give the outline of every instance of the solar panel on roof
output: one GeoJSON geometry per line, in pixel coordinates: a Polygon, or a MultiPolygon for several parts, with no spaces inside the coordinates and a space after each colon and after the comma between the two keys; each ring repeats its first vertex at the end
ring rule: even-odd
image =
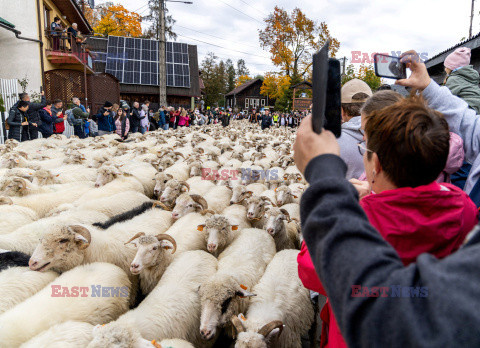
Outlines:
{"type": "MultiPolygon", "coordinates": [[[[108,40],[107,53],[105,58],[106,66],[106,72],[115,76],[119,79],[121,83],[130,84],[159,85],[158,69],[159,59],[158,48],[159,42],[155,40],[109,36],[108,40]]],[[[172,87],[190,88],[190,73],[188,49],[188,45],[183,43],[173,42],[166,42],[166,60],[167,86],[172,87]]]]}

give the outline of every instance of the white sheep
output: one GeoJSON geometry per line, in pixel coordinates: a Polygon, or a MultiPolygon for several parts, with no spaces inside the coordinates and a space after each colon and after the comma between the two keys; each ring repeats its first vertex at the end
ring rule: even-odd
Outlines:
{"type": "Polygon", "coordinates": [[[218,327],[231,327],[230,320],[232,316],[246,311],[249,301],[243,297],[252,296],[247,290],[252,288],[260,279],[266,267],[275,254],[275,244],[272,237],[258,229],[244,229],[238,236],[218,257],[218,271],[200,287],[200,293],[202,308],[200,331],[204,339],[209,340],[215,336],[218,327]]]}
{"type": "Polygon", "coordinates": [[[0,298],[2,299],[0,302],[0,314],[3,313],[36,293],[42,289],[59,275],[53,271],[45,272],[33,272],[27,267],[12,267],[0,272],[0,298]]]}
{"type": "Polygon", "coordinates": [[[283,209],[284,208],[268,207],[265,213],[265,223],[264,228],[268,234],[269,234],[274,238],[277,252],[278,252],[284,249],[300,249],[300,235],[297,224],[291,220],[290,216],[287,210],[283,209]]]}
{"type": "Polygon", "coordinates": [[[138,307],[124,314],[116,321],[94,330],[94,338],[88,348],[101,348],[108,347],[111,342],[115,342],[122,347],[143,347],[146,342],[154,339],[158,341],[172,337],[183,339],[189,341],[196,347],[204,347],[210,344],[203,342],[198,330],[201,307],[197,288],[216,272],[217,262],[213,256],[201,251],[190,251],[179,255],[167,269],[159,283],[149,295],[142,301],[138,307]]]}
{"type": "Polygon", "coordinates": [[[306,336],[314,318],[314,310],[310,300],[310,291],[303,287],[298,275],[297,264],[298,251],[292,250],[285,250],[276,254],[266,269],[264,274],[258,283],[252,290],[256,296],[252,299],[246,316],[234,317],[232,320],[238,334],[235,348],[262,348],[266,347],[291,348],[302,348],[301,336],[306,336]]]}
{"type": "Polygon", "coordinates": [[[25,225],[30,223],[38,219],[38,215],[32,209],[17,205],[13,205],[13,201],[12,204],[8,204],[0,205],[0,234],[6,234],[10,233],[14,231],[18,228],[25,225]]]}
{"type": "Polygon", "coordinates": [[[96,325],[114,320],[128,309],[128,295],[130,291],[130,282],[125,272],[118,267],[107,263],[94,263],[78,267],[61,275],[43,289],[23,302],[0,315],[0,334],[2,347],[17,347],[43,331],[56,324],[71,320],[83,321],[96,325]],[[68,293],[71,297],[63,297],[68,293]]]}
{"type": "Polygon", "coordinates": [[[67,321],[56,325],[55,325],[37,335],[20,346],[20,348],[34,348],[45,347],[54,348],[77,347],[85,347],[90,343],[93,338],[92,333],[93,325],[87,322],[73,321],[67,321]]]}

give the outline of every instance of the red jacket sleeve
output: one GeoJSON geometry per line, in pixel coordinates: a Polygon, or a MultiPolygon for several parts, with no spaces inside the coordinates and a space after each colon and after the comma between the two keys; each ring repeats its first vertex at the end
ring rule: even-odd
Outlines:
{"type": "Polygon", "coordinates": [[[298,267],[298,273],[301,280],[304,286],[308,289],[319,293],[326,296],[326,292],[316,272],[305,242],[303,242],[302,245],[301,250],[297,257],[298,267]]]}

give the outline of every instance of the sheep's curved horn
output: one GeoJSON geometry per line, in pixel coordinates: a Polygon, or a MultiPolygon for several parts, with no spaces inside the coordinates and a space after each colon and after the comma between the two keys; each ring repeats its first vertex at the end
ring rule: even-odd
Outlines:
{"type": "Polygon", "coordinates": [[[194,201],[202,206],[202,210],[204,210],[208,209],[208,204],[206,200],[201,196],[196,194],[189,195],[194,201]]]}
{"type": "Polygon", "coordinates": [[[269,202],[274,206],[276,207],[277,205],[269,198],[265,196],[261,196],[262,199],[269,202]]]}
{"type": "Polygon", "coordinates": [[[13,205],[13,201],[12,200],[10,197],[0,197],[0,205],[13,205]]]}
{"type": "Polygon", "coordinates": [[[258,332],[261,335],[265,337],[267,337],[273,330],[278,328],[279,330],[279,334],[280,336],[283,330],[283,322],[281,321],[275,320],[277,321],[273,321],[263,326],[258,332]]]}
{"type": "Polygon", "coordinates": [[[232,316],[231,321],[237,333],[245,332],[245,330],[241,321],[237,316],[232,316]]]}
{"type": "Polygon", "coordinates": [[[206,209],[200,212],[201,215],[211,214],[214,215],[217,213],[215,211],[208,209],[206,209]]]}
{"type": "Polygon", "coordinates": [[[21,189],[22,191],[26,189],[26,183],[24,179],[20,178],[14,178],[12,181],[15,183],[19,183],[22,187],[21,189]]]}
{"type": "Polygon", "coordinates": [[[140,232],[138,233],[126,242],[123,244],[125,245],[140,237],[145,236],[145,233],[144,232],[140,232]]]}
{"type": "Polygon", "coordinates": [[[174,152],[175,155],[180,156],[185,159],[185,157],[182,153],[178,152],[174,152]]]}
{"type": "Polygon", "coordinates": [[[174,254],[176,252],[177,246],[175,239],[171,236],[167,234],[157,234],[156,237],[158,241],[166,240],[170,242],[173,245],[173,249],[172,254],[174,254]]]}
{"type": "Polygon", "coordinates": [[[188,183],[184,181],[181,181],[180,184],[180,186],[185,186],[187,188],[187,192],[190,191],[190,187],[188,183]]]}
{"type": "Polygon", "coordinates": [[[87,242],[87,243],[82,245],[80,248],[80,249],[84,249],[86,248],[90,245],[91,241],[91,236],[90,231],[86,228],[82,226],[78,225],[70,225],[67,229],[74,233],[78,234],[84,237],[87,242]]]}
{"type": "Polygon", "coordinates": [[[171,208],[167,206],[163,203],[159,201],[154,201],[153,204],[152,208],[154,208],[158,206],[162,208],[167,211],[172,211],[172,209],[171,208]]]}
{"type": "Polygon", "coordinates": [[[290,217],[289,212],[285,209],[281,209],[279,210],[283,213],[282,214],[286,216],[288,222],[290,222],[293,220],[290,217]]]}

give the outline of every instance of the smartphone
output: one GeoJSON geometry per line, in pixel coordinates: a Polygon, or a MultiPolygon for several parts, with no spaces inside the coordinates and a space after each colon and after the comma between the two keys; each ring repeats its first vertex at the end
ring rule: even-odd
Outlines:
{"type": "Polygon", "coordinates": [[[337,138],[341,136],[341,83],[340,62],[332,58],[328,59],[329,41],[313,56],[312,103],[312,116],[313,130],[319,135],[323,128],[327,130],[332,131],[337,138]]]}
{"type": "Polygon", "coordinates": [[[407,79],[406,72],[406,65],[400,61],[399,57],[390,56],[381,54],[374,54],[374,60],[375,74],[379,77],[389,78],[394,79],[407,79]]]}

